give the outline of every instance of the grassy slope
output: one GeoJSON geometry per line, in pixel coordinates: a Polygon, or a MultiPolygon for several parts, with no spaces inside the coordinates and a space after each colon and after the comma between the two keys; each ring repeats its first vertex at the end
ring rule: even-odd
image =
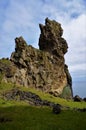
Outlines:
{"type": "MultiPolygon", "coordinates": [[[[81,112],[70,110],[64,110],[60,113],[62,114],[55,115],[53,114],[51,109],[47,107],[37,107],[31,106],[26,102],[20,101],[8,101],[1,99],[0,100],[0,118],[4,118],[12,121],[8,121],[0,123],[0,130],[85,130],[86,128],[86,112],[81,112]]],[[[19,88],[25,91],[29,91],[33,92],[37,94],[43,99],[47,99],[47,100],[55,102],[65,106],[70,106],[71,108],[71,109],[76,107],[79,108],[86,108],[86,102],[76,103],[72,101],[68,101],[64,99],[54,97],[48,94],[43,93],[34,89],[28,89],[23,87],[19,88]]],[[[0,93],[2,93],[11,89],[17,86],[14,86],[16,85],[2,83],[1,85],[0,83],[0,93]]]]}

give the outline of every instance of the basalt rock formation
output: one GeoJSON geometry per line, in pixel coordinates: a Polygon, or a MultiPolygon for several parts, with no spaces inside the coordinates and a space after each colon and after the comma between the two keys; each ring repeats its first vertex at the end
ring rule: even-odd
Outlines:
{"type": "Polygon", "coordinates": [[[54,107],[56,104],[53,102],[48,101],[46,100],[42,100],[39,96],[34,93],[30,92],[22,91],[17,88],[15,89],[13,89],[3,94],[2,97],[3,98],[7,100],[13,100],[22,101],[22,100],[27,102],[31,105],[40,106],[47,106],[54,107]]]}
{"type": "Polygon", "coordinates": [[[21,37],[15,39],[15,52],[12,53],[10,59],[5,59],[0,61],[0,73],[4,74],[3,75],[2,81],[15,83],[15,84],[24,86],[29,87],[33,87],[37,89],[39,89],[43,91],[54,95],[55,96],[60,96],[66,98],[70,98],[73,96],[72,91],[72,80],[70,74],[68,70],[68,66],[65,63],[64,55],[67,51],[68,47],[66,40],[63,38],[62,37],[63,31],[60,24],[57,22],[53,20],[52,21],[47,18],[45,20],[45,25],[39,24],[41,32],[39,40],[39,49],[36,49],[30,45],[27,45],[26,41],[21,37]]]}

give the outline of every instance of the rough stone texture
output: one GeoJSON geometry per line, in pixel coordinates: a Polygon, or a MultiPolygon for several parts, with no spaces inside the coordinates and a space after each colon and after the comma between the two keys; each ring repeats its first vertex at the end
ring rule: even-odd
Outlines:
{"type": "Polygon", "coordinates": [[[82,100],[82,98],[77,95],[73,98],[75,102],[81,102],[82,100]]]}
{"type": "Polygon", "coordinates": [[[13,89],[3,94],[3,97],[7,100],[17,100],[21,101],[19,100],[28,101],[29,104],[37,106],[45,106],[54,107],[55,105],[55,103],[45,100],[42,100],[39,96],[34,93],[30,92],[22,91],[16,88],[17,89],[13,89]]]}
{"type": "MultiPolygon", "coordinates": [[[[17,69],[15,65],[14,66],[14,62],[13,64],[8,58],[2,58],[0,61],[0,83],[1,81],[5,76],[5,78],[9,78],[13,77],[16,72],[16,68],[17,69]]],[[[5,79],[4,78],[4,80],[5,80],[5,79]]]]}
{"type": "Polygon", "coordinates": [[[61,105],[57,104],[56,103],[53,107],[53,112],[54,114],[58,114],[61,113],[61,105]]]}
{"type": "Polygon", "coordinates": [[[67,51],[68,47],[67,43],[65,39],[61,37],[63,33],[63,29],[62,29],[60,24],[57,22],[53,20],[54,21],[52,21],[47,18],[46,17],[45,24],[45,25],[40,24],[40,28],[41,32],[39,40],[39,46],[40,50],[46,51],[51,53],[52,54],[57,56],[55,57],[63,57],[64,55],[67,51]]]}
{"type": "Polygon", "coordinates": [[[44,91],[54,95],[55,96],[61,96],[64,89],[65,92],[67,90],[63,88],[68,87],[70,91],[70,92],[67,96],[67,98],[71,98],[73,94],[72,93],[72,80],[68,70],[67,64],[66,66],[65,63],[64,55],[67,51],[68,47],[66,40],[63,38],[62,37],[63,31],[60,24],[54,20],[52,21],[47,18],[45,20],[45,25],[40,24],[40,28],[41,32],[39,40],[39,49],[36,49],[31,46],[32,45],[27,45],[27,44],[23,38],[23,37],[16,38],[15,41],[16,45],[15,46],[15,52],[12,53],[11,56],[10,60],[12,68],[15,67],[13,74],[14,75],[8,76],[5,73],[3,80],[7,82],[11,82],[16,84],[21,85],[28,87],[34,87],[37,89],[41,89],[39,90],[44,91]]]}

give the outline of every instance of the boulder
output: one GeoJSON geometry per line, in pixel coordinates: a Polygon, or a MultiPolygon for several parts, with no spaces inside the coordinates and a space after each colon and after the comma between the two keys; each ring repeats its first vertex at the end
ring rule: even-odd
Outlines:
{"type": "Polygon", "coordinates": [[[82,100],[82,98],[81,98],[77,95],[73,98],[75,102],[81,102],[82,100]]]}
{"type": "Polygon", "coordinates": [[[82,108],[84,109],[76,109],[81,112],[86,112],[86,108],[82,108]]]}
{"type": "Polygon", "coordinates": [[[3,94],[3,97],[7,99],[8,100],[17,100],[22,101],[20,100],[27,101],[28,101],[29,104],[37,106],[47,106],[51,107],[55,106],[55,103],[45,100],[42,100],[37,94],[30,92],[22,91],[16,88],[14,89],[13,89],[3,94]]]}
{"type": "Polygon", "coordinates": [[[53,112],[54,114],[58,114],[61,113],[61,105],[57,104],[56,103],[53,107],[53,112]]]}
{"type": "Polygon", "coordinates": [[[84,101],[86,102],[86,97],[84,97],[83,100],[84,101]]]}

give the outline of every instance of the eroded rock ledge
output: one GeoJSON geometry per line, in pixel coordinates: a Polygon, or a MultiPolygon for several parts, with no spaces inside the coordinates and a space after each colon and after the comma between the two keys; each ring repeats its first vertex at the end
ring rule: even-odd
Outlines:
{"type": "Polygon", "coordinates": [[[20,85],[28,87],[34,87],[41,90],[54,95],[55,96],[60,96],[66,98],[71,98],[72,96],[72,80],[70,74],[68,70],[68,66],[66,65],[65,64],[64,54],[67,52],[68,46],[66,41],[63,37],[62,39],[63,30],[58,22],[49,20],[47,17],[45,20],[45,25],[39,24],[41,32],[39,40],[39,49],[36,49],[31,46],[32,45],[27,45],[26,41],[21,37],[15,39],[15,52],[12,53],[9,61],[10,65],[11,66],[4,64],[1,60],[0,63],[0,73],[3,73],[3,77],[2,80],[4,80],[6,82],[11,82],[20,85]]]}

